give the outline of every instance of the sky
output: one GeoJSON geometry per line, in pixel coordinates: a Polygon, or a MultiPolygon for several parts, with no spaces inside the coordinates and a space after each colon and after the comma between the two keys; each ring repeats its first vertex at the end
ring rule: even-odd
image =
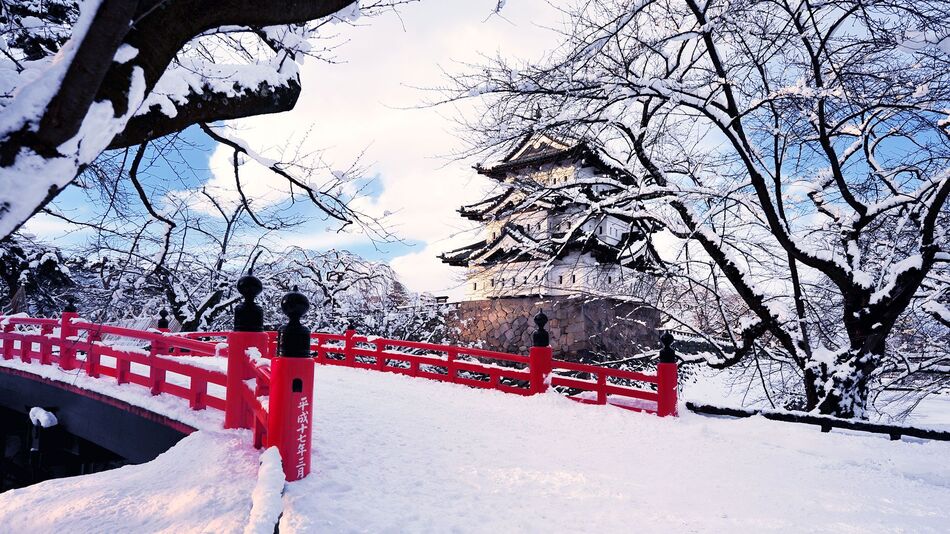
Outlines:
{"type": "MultiPolygon", "coordinates": [[[[338,64],[329,64],[308,59],[302,67],[303,92],[294,111],[239,121],[238,135],[265,153],[307,133],[308,147],[325,149],[323,159],[344,169],[362,152],[368,175],[377,177],[369,195],[358,206],[376,214],[390,213],[386,222],[405,243],[376,246],[363,234],[326,232],[326,222],[316,222],[280,239],[289,244],[315,249],[344,248],[369,258],[387,261],[411,290],[461,297],[460,270],[441,264],[436,255],[475,240],[471,225],[455,212],[461,205],[481,200],[491,185],[470,168],[474,161],[457,161],[449,156],[461,146],[454,108],[419,107],[433,95],[422,89],[445,84],[445,71],[459,70],[464,62],[477,62],[481,54],[535,59],[557,44],[555,34],[547,29],[559,20],[557,12],[541,0],[520,0],[508,3],[500,16],[491,15],[497,0],[427,0],[400,8],[397,14],[360,18],[355,27],[337,26],[346,43],[337,50],[338,64]]],[[[221,147],[211,156],[212,180],[231,183],[230,150],[221,147]]]]}
{"type": "MultiPolygon", "coordinates": [[[[446,84],[446,72],[463,70],[466,63],[479,63],[484,55],[534,60],[558,44],[557,35],[547,28],[559,25],[561,15],[544,0],[509,1],[499,16],[493,12],[498,0],[425,0],[400,7],[397,12],[358,18],[354,25],[336,24],[331,28],[339,45],[333,63],[308,58],[301,67],[302,93],[293,111],[228,122],[229,132],[263,155],[274,157],[303,138],[306,151],[319,151],[331,169],[347,169],[358,156],[366,177],[373,179],[354,206],[371,214],[381,215],[400,242],[380,244],[361,232],[334,232],[314,209],[299,212],[311,217],[303,226],[271,238],[272,249],[294,246],[318,250],[346,249],[372,260],[388,262],[411,290],[461,298],[463,270],[440,263],[438,254],[478,240],[472,223],[461,218],[455,211],[462,205],[478,201],[490,191],[491,184],[472,170],[473,160],[459,161],[450,156],[463,146],[455,118],[459,111],[470,114],[475,107],[425,106],[435,95],[428,89],[446,84]]],[[[170,168],[176,162],[165,162],[141,170],[169,190],[196,189],[200,185],[233,189],[232,150],[213,143],[195,126],[182,135],[197,146],[185,156],[188,166],[200,171],[183,177],[170,168]]],[[[77,245],[91,235],[42,214],[30,220],[23,230],[64,246],[77,245]]],[[[282,183],[272,173],[252,163],[241,166],[245,189],[250,197],[269,198],[282,183]]],[[[73,186],[59,195],[56,207],[77,218],[91,214],[91,205],[84,193],[73,186]]]]}

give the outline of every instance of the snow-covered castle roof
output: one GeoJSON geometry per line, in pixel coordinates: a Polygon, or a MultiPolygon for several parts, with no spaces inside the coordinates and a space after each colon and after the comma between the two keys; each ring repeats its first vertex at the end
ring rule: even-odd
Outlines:
{"type": "MultiPolygon", "coordinates": [[[[573,252],[590,253],[598,262],[641,268],[658,265],[659,259],[647,237],[654,229],[641,221],[636,221],[621,214],[614,214],[609,217],[625,229],[616,235],[605,235],[591,229],[586,230],[571,224],[572,212],[579,206],[568,194],[546,194],[545,185],[529,177],[543,169],[584,169],[595,175],[609,177],[622,186],[635,185],[639,180],[620,166],[606,154],[583,141],[568,143],[542,135],[525,137],[498,163],[475,166],[476,171],[499,181],[502,189],[499,193],[476,203],[461,207],[458,211],[463,217],[487,224],[502,225],[496,231],[486,232],[482,240],[440,255],[442,261],[451,265],[467,267],[559,258],[573,252]],[[545,229],[526,227],[521,216],[532,213],[538,218],[550,219],[558,217],[557,225],[545,225],[545,229]]],[[[577,188],[586,187],[589,194],[598,194],[589,187],[578,183],[577,188]]]]}

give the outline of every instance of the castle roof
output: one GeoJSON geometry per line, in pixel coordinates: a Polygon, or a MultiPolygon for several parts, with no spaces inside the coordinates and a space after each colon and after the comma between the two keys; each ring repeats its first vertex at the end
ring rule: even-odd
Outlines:
{"type": "Polygon", "coordinates": [[[519,225],[510,222],[503,227],[496,238],[492,240],[484,240],[443,254],[438,257],[444,262],[456,266],[467,266],[488,261],[523,261],[533,259],[547,259],[554,255],[553,247],[548,244],[544,244],[533,238],[519,225]]]}
{"type": "Polygon", "coordinates": [[[554,139],[545,135],[527,135],[499,162],[487,165],[477,164],[474,169],[479,173],[497,179],[503,179],[510,173],[514,173],[530,167],[535,168],[543,165],[568,161],[579,161],[596,168],[602,172],[618,177],[625,181],[636,182],[635,178],[616,161],[602,150],[594,148],[583,139],[572,143],[554,139]]]}
{"type": "MultiPolygon", "coordinates": [[[[535,260],[546,260],[564,257],[572,252],[591,253],[599,262],[610,263],[618,263],[622,266],[649,269],[661,263],[658,255],[651,242],[644,237],[645,229],[637,228],[633,235],[625,233],[617,244],[611,244],[595,233],[578,238],[573,238],[564,243],[558,243],[550,241],[539,241],[531,236],[522,226],[509,222],[503,226],[498,236],[491,240],[484,240],[441,254],[439,258],[449,265],[465,267],[506,262],[514,263],[535,260]]],[[[565,234],[554,234],[554,239],[563,238],[565,234]]]]}
{"type": "Polygon", "coordinates": [[[440,255],[442,261],[451,265],[465,267],[536,260],[546,261],[560,258],[572,252],[589,253],[598,261],[642,269],[649,269],[661,263],[647,236],[656,230],[649,223],[621,214],[611,214],[612,218],[629,224],[628,231],[607,241],[595,233],[554,234],[550,237],[534,238],[532,233],[508,218],[512,213],[540,210],[550,214],[567,212],[577,203],[573,194],[594,197],[605,193],[596,187],[621,188],[639,182],[633,175],[605,153],[584,141],[566,142],[543,135],[532,135],[524,138],[498,163],[475,167],[479,173],[499,180],[504,188],[501,192],[479,202],[461,207],[458,211],[464,217],[477,222],[503,221],[500,232],[492,237],[440,255]],[[579,182],[572,194],[546,195],[532,195],[530,184],[518,182],[519,176],[529,176],[544,165],[593,167],[596,175],[609,176],[613,181],[612,185],[579,182]]]}

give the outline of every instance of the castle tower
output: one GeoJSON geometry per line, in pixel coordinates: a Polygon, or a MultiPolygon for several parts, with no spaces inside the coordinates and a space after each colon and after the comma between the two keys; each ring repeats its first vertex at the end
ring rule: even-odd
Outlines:
{"type": "Polygon", "coordinates": [[[585,143],[567,144],[542,135],[527,138],[500,162],[487,167],[477,166],[476,171],[497,181],[501,192],[478,203],[462,207],[458,212],[464,217],[481,223],[481,241],[440,255],[443,262],[467,268],[467,295],[470,300],[528,296],[557,296],[589,293],[602,295],[631,282],[660,261],[647,237],[652,230],[645,224],[617,214],[603,213],[591,215],[587,206],[617,184],[627,187],[636,186],[637,179],[585,143]],[[586,203],[572,202],[562,195],[546,194],[559,189],[577,191],[589,196],[586,203]]]}
{"type": "Polygon", "coordinates": [[[610,193],[637,187],[639,180],[586,142],[566,143],[541,135],[527,138],[498,163],[476,167],[477,172],[498,181],[498,194],[458,210],[462,216],[479,223],[480,241],[440,255],[443,262],[466,268],[467,299],[458,305],[456,324],[462,342],[484,343],[484,347],[511,352],[524,352],[530,345],[528,320],[542,307],[551,320],[548,325],[558,358],[592,360],[633,355],[658,343],[659,312],[644,302],[641,291],[650,277],[649,272],[661,263],[648,237],[656,230],[650,224],[607,209],[590,209],[610,193]]]}

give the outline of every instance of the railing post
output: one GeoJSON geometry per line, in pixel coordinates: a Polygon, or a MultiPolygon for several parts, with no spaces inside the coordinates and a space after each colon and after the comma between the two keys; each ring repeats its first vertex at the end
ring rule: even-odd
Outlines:
{"type": "Polygon", "coordinates": [[[87,375],[93,378],[99,378],[100,375],[99,368],[100,355],[97,351],[97,343],[101,341],[102,337],[100,332],[96,331],[89,331],[87,337],[88,350],[86,352],[86,361],[85,363],[87,375]]]}
{"type": "Polygon", "coordinates": [[[310,470],[311,431],[313,402],[314,361],[310,353],[310,330],[299,321],[309,308],[309,301],[304,295],[296,291],[296,287],[282,298],[281,307],[289,320],[283,328],[277,355],[272,362],[267,437],[267,446],[277,446],[280,452],[286,480],[293,481],[306,477],[310,470]]]}
{"type": "Polygon", "coordinates": [[[384,354],[384,347],[385,345],[383,341],[379,339],[373,341],[375,348],[375,357],[376,359],[375,364],[377,369],[381,371],[385,370],[386,364],[386,360],[384,354]]]}
{"type": "Polygon", "coordinates": [[[657,365],[658,393],[657,416],[678,416],[677,404],[678,370],[675,352],[671,345],[674,340],[673,336],[668,332],[661,336],[662,347],[659,354],[659,361],[657,365]]]}
{"type": "Polygon", "coordinates": [[[13,336],[14,324],[7,323],[2,326],[2,332],[3,346],[2,355],[3,359],[8,360],[13,359],[13,351],[14,345],[13,336]]]}
{"type": "Polygon", "coordinates": [[[159,313],[159,318],[157,321],[157,329],[163,332],[168,332],[169,328],[168,311],[162,308],[159,313]]]}
{"type": "Polygon", "coordinates": [[[41,365],[47,365],[51,364],[52,343],[50,337],[53,331],[53,327],[49,325],[45,325],[41,327],[41,335],[42,341],[40,345],[40,361],[41,365]]]}
{"type": "Polygon", "coordinates": [[[263,288],[261,281],[251,273],[239,279],[237,283],[237,290],[245,299],[235,307],[234,330],[228,336],[228,357],[224,428],[252,428],[254,416],[251,407],[247,405],[244,390],[247,386],[244,381],[256,377],[247,352],[255,350],[258,357],[269,355],[269,334],[263,331],[263,309],[253,301],[263,288]]]}
{"type": "Polygon", "coordinates": [[[29,334],[22,337],[20,343],[20,359],[25,363],[32,363],[32,342],[29,338],[29,334]]]}
{"type": "Polygon", "coordinates": [[[458,351],[451,347],[447,354],[446,367],[446,371],[449,382],[455,383],[457,380],[457,368],[455,364],[458,355],[458,351]]]}
{"type": "Polygon", "coordinates": [[[533,335],[533,344],[529,353],[529,388],[531,394],[543,393],[547,391],[548,385],[548,377],[552,369],[552,351],[549,334],[545,329],[548,319],[542,310],[533,318],[537,328],[533,335]]]}
{"type": "Polygon", "coordinates": [[[351,323],[350,323],[344,333],[344,360],[346,366],[354,366],[355,361],[353,337],[357,334],[351,323]]]}
{"type": "Polygon", "coordinates": [[[72,320],[78,317],[77,309],[72,298],[70,298],[61,316],[59,366],[64,370],[71,370],[76,368],[75,348],[76,340],[70,340],[69,338],[78,336],[78,329],[72,324],[72,320]]]}

